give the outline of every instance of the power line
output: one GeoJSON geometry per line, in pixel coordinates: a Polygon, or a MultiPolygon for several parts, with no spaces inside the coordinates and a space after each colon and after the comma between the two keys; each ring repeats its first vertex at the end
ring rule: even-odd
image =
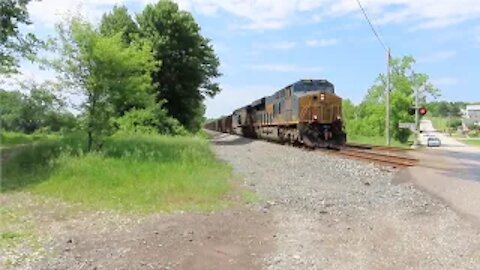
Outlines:
{"type": "Polygon", "coordinates": [[[378,34],[368,16],[360,1],[361,0],[356,0],[359,6],[365,17],[365,18],[370,26],[370,27],[374,34],[377,38],[380,43],[385,50],[386,51],[388,51],[388,49],[387,47],[378,34]]]}

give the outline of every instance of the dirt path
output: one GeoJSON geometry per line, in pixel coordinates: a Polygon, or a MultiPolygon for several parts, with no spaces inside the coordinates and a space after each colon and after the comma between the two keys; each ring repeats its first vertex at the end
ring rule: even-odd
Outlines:
{"type": "Polygon", "coordinates": [[[55,201],[45,201],[26,193],[0,195],[2,208],[22,210],[23,216],[30,224],[31,233],[37,236],[36,240],[28,239],[17,246],[15,252],[0,252],[0,264],[9,269],[43,269],[47,270],[60,269],[213,269],[261,269],[265,253],[272,250],[272,215],[260,207],[250,206],[241,206],[209,213],[178,213],[143,216],[120,215],[113,212],[89,212],[81,211],[70,205],[55,201]],[[19,201],[25,205],[19,206],[19,201]]]}

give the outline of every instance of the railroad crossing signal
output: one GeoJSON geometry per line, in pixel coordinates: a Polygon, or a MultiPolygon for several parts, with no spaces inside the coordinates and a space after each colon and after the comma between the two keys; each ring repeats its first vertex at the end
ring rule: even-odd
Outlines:
{"type": "MultiPolygon", "coordinates": [[[[422,106],[423,107],[418,108],[418,114],[421,116],[423,116],[427,114],[427,110],[426,108],[422,106]]],[[[415,113],[417,109],[414,107],[410,107],[408,111],[410,115],[415,115],[415,113]]]]}
{"type": "Polygon", "coordinates": [[[427,113],[427,109],[425,107],[421,107],[418,109],[419,115],[423,116],[427,113]]]}
{"type": "Polygon", "coordinates": [[[409,115],[414,115],[415,113],[415,108],[414,107],[410,107],[408,111],[409,113],[409,115]]]}

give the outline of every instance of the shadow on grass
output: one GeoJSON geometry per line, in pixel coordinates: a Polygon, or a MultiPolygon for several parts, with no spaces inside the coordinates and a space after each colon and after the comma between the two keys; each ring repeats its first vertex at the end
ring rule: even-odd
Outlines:
{"type": "Polygon", "coordinates": [[[7,154],[2,154],[2,178],[0,184],[0,191],[3,192],[21,189],[32,184],[38,183],[48,179],[49,175],[55,168],[55,161],[62,152],[62,148],[60,142],[48,142],[27,146],[17,149],[13,149],[7,154]],[[4,155],[8,155],[7,159],[4,155]]]}
{"type": "Polygon", "coordinates": [[[37,184],[48,179],[50,175],[54,172],[58,164],[57,160],[62,154],[75,155],[82,155],[86,150],[86,141],[83,133],[73,133],[60,138],[24,145],[21,147],[9,149],[2,153],[2,175],[0,183],[0,192],[6,192],[10,191],[21,190],[31,185],[37,184]]]}

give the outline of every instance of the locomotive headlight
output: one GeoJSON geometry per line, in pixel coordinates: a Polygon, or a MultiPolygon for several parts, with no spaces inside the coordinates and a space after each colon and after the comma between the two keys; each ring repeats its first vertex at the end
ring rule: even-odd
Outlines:
{"type": "Polygon", "coordinates": [[[320,94],[320,100],[323,101],[325,100],[325,94],[321,93],[323,94],[320,94]]]}

